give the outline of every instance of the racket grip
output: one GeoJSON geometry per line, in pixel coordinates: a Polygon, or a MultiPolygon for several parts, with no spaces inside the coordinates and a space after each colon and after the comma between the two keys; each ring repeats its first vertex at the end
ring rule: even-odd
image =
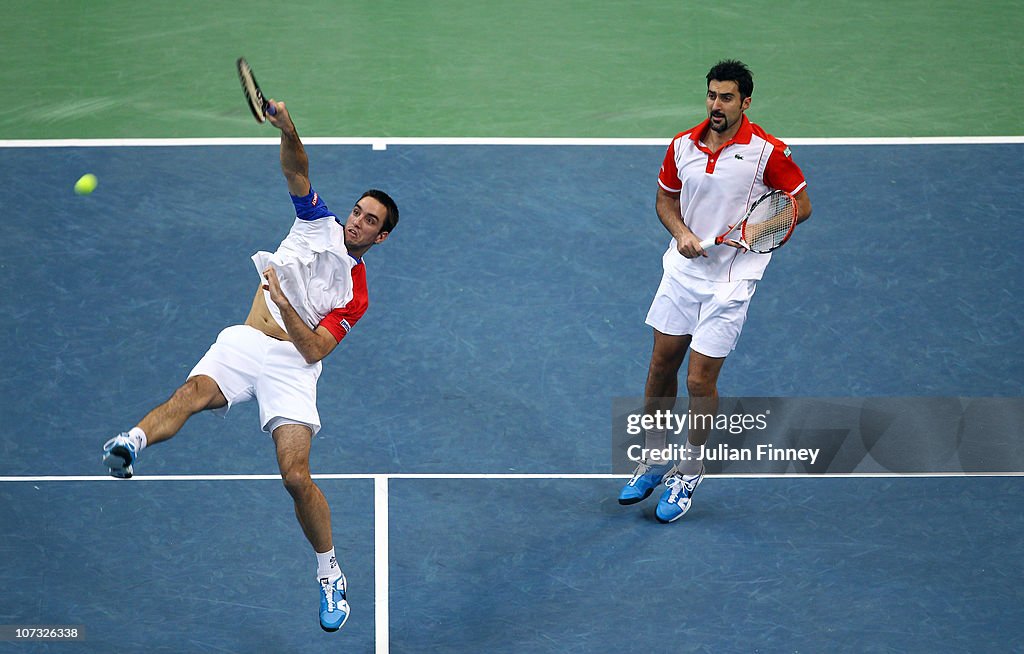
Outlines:
{"type": "Polygon", "coordinates": [[[272,102],[267,102],[266,107],[266,111],[269,115],[276,116],[277,110],[276,112],[276,107],[272,102]]]}
{"type": "Polygon", "coordinates": [[[705,250],[716,244],[716,239],[713,237],[700,242],[700,247],[705,250]]]}

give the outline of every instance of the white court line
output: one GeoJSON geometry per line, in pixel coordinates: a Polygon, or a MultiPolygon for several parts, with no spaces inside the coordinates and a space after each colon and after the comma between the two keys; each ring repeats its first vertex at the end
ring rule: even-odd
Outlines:
{"type": "MultiPolygon", "coordinates": [[[[302,137],[305,145],[369,145],[375,150],[386,150],[389,145],[428,145],[555,146],[667,146],[673,135],[663,137],[645,138],[546,138],[510,137],[302,137]]],[[[20,139],[0,140],[0,148],[113,147],[168,147],[278,145],[280,140],[275,137],[231,138],[124,138],[102,139],[20,139]]],[[[1024,135],[1004,136],[881,137],[842,137],[834,138],[800,137],[779,137],[789,145],[968,145],[991,144],[1024,144],[1024,135]]]]}
{"type": "MultiPolygon", "coordinates": [[[[347,474],[312,474],[314,480],[338,480],[373,479],[375,483],[375,493],[379,483],[394,479],[463,480],[495,479],[499,480],[620,479],[629,479],[631,474],[591,473],[377,473],[347,474]]],[[[957,472],[923,473],[870,472],[852,473],[741,473],[709,474],[710,478],[727,479],[814,479],[875,478],[939,478],[962,477],[1024,477],[1024,472],[1007,471],[1003,472],[957,472]]],[[[280,481],[280,474],[212,474],[208,475],[137,475],[128,481],[237,481],[260,480],[280,481]]],[[[52,475],[48,476],[0,476],[0,482],[23,483],[58,482],[125,482],[107,475],[52,475]]]]}
{"type": "MultiPolygon", "coordinates": [[[[628,479],[630,474],[546,474],[512,473],[488,474],[397,473],[393,474],[314,474],[312,478],[325,480],[374,479],[375,627],[375,654],[389,654],[390,641],[389,607],[389,480],[394,479],[474,480],[490,479],[525,480],[548,479],[628,479]]],[[[816,474],[798,473],[783,475],[735,474],[714,475],[715,478],[773,478],[777,479],[800,478],[836,478],[950,477],[1024,477],[1024,472],[1001,473],[911,473],[907,474],[887,473],[816,474]]],[[[224,481],[279,480],[281,476],[274,474],[232,475],[153,475],[135,476],[131,481],[224,481]]],[[[0,476],[0,482],[21,482],[26,483],[84,481],[123,482],[108,475],[69,476],[0,476]]]]}
{"type": "Polygon", "coordinates": [[[382,476],[374,477],[375,581],[375,608],[376,654],[388,654],[389,650],[389,519],[388,492],[388,479],[382,476]]]}

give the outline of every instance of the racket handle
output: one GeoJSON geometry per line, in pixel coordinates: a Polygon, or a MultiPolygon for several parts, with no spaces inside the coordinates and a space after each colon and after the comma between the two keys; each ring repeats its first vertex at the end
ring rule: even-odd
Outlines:
{"type": "Polygon", "coordinates": [[[716,238],[713,237],[700,242],[700,247],[705,250],[716,244],[716,238]]]}
{"type": "Polygon", "coordinates": [[[276,112],[276,107],[273,103],[269,102],[268,102],[266,106],[266,113],[267,113],[272,116],[276,116],[277,110],[276,112]]]}

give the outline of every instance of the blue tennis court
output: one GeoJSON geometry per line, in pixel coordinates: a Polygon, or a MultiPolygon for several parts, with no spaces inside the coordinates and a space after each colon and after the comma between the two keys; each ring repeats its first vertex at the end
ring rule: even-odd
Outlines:
{"type": "MultiPolygon", "coordinates": [[[[248,256],[278,243],[292,220],[273,145],[2,148],[3,294],[4,327],[0,482],[0,624],[81,624],[87,629],[84,643],[0,643],[0,651],[292,652],[339,646],[353,652],[835,651],[908,652],[1013,650],[1022,639],[1022,575],[1014,553],[1023,534],[1021,477],[709,478],[686,521],[666,526],[652,520],[653,504],[625,509],[614,502],[623,478],[611,475],[610,400],[642,393],[651,344],[643,318],[660,276],[665,233],[653,216],[655,177],[664,146],[623,142],[618,145],[310,145],[313,185],[336,210],[384,179],[402,207],[403,221],[389,241],[366,256],[372,309],[326,364],[318,396],[324,429],[314,443],[312,468],[334,511],[335,538],[349,582],[353,617],[340,635],[322,634],[315,624],[313,562],[277,475],[272,442],[260,432],[254,403],[236,407],[226,420],[199,414],[171,443],[145,451],[130,482],[108,480],[100,463],[100,446],[173,391],[223,327],[243,321],[258,279],[248,256]],[[84,169],[97,173],[102,186],[88,198],[72,195],[70,185],[84,169]]],[[[743,338],[719,381],[723,396],[1024,396],[1020,232],[999,227],[1020,221],[1020,142],[881,145],[797,143],[793,152],[810,176],[815,215],[776,257],[754,300],[743,338]],[[955,197],[939,194],[951,160],[959,167],[955,197]]]]}

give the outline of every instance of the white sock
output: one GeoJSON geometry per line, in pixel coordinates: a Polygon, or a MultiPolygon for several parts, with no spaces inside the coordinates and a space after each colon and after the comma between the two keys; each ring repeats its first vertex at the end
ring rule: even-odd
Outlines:
{"type": "Polygon", "coordinates": [[[649,455],[643,458],[643,462],[650,465],[660,465],[666,462],[660,458],[660,451],[666,449],[667,445],[667,431],[663,429],[661,430],[645,430],[645,443],[644,448],[650,452],[659,452],[658,454],[649,455]]]}
{"type": "Polygon", "coordinates": [[[678,473],[684,476],[698,475],[704,462],[697,460],[701,455],[702,449],[702,445],[695,445],[687,441],[684,450],[684,456],[677,464],[678,473]]]}
{"type": "Polygon", "coordinates": [[[327,552],[321,553],[316,553],[318,565],[318,570],[317,574],[318,578],[326,578],[332,582],[341,576],[341,570],[338,564],[334,547],[327,552]]]}
{"type": "Polygon", "coordinates": [[[129,440],[135,445],[137,455],[147,446],[148,442],[147,436],[142,429],[137,426],[128,431],[129,440]]]}

